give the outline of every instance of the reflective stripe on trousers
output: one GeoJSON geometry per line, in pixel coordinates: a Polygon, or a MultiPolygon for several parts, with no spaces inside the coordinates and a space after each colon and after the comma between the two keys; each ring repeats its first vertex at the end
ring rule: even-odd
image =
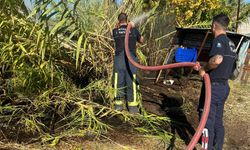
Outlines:
{"type": "Polygon", "coordinates": [[[128,106],[138,106],[137,95],[137,86],[136,82],[137,82],[136,78],[136,74],[133,74],[133,101],[132,102],[128,102],[128,106]]]}
{"type": "Polygon", "coordinates": [[[115,104],[118,105],[123,105],[124,100],[127,99],[124,97],[133,97],[132,101],[130,100],[128,100],[128,106],[138,106],[139,102],[138,103],[137,90],[139,87],[140,86],[137,86],[136,74],[133,74],[133,80],[131,80],[132,82],[132,93],[130,93],[130,90],[127,90],[131,87],[119,87],[118,85],[119,75],[120,74],[116,73],[114,75],[114,88],[115,104]]]}

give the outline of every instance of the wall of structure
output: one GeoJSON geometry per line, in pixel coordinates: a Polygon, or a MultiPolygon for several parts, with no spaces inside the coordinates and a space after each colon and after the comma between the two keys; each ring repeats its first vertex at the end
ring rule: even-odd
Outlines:
{"type": "Polygon", "coordinates": [[[240,24],[238,30],[239,33],[244,34],[250,34],[250,18],[249,16],[248,22],[240,24]]]}

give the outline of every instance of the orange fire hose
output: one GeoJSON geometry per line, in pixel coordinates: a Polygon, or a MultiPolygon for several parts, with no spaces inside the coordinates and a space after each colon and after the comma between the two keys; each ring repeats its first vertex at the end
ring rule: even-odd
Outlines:
{"type": "MultiPolygon", "coordinates": [[[[127,57],[131,64],[140,69],[144,70],[148,70],[152,71],[159,70],[175,68],[184,67],[191,67],[197,70],[197,69],[201,68],[200,67],[199,63],[186,62],[182,63],[178,63],[170,64],[159,66],[144,66],[134,61],[130,54],[129,47],[129,34],[132,27],[133,26],[132,23],[129,23],[127,27],[125,38],[125,50],[127,57]]],[[[203,114],[198,127],[195,134],[194,135],[186,149],[187,150],[193,150],[198,141],[201,136],[203,130],[207,121],[208,115],[210,110],[211,96],[211,85],[210,78],[208,74],[205,74],[204,76],[205,86],[206,92],[204,109],[203,114]]]]}

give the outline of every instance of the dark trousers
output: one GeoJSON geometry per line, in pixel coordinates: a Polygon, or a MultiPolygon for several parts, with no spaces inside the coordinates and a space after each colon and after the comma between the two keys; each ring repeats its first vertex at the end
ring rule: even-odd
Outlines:
{"type": "MultiPolygon", "coordinates": [[[[114,61],[113,80],[113,84],[115,92],[115,104],[118,105],[123,105],[124,99],[128,104],[128,106],[136,106],[138,105],[137,98],[138,83],[138,79],[136,78],[137,68],[135,67],[130,63],[129,62],[124,52],[123,52],[116,56],[115,55],[114,61]]],[[[134,55],[133,59],[136,61],[137,61],[137,59],[134,55]]]]}
{"type": "MultiPolygon", "coordinates": [[[[211,91],[212,93],[210,110],[207,122],[205,126],[206,129],[208,129],[208,150],[212,150],[213,149],[218,150],[222,150],[224,141],[224,132],[223,117],[224,105],[230,91],[230,88],[227,82],[225,83],[212,82],[211,85],[211,91]]],[[[203,111],[205,96],[205,88],[204,83],[202,87],[201,93],[198,110],[199,114],[200,119],[203,111]]]]}

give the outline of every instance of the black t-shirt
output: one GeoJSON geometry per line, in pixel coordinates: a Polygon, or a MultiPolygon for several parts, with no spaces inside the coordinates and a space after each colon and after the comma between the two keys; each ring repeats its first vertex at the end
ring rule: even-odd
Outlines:
{"type": "Polygon", "coordinates": [[[233,71],[236,55],[236,51],[234,43],[224,34],[220,35],[213,40],[212,48],[209,55],[210,58],[216,55],[221,55],[223,56],[223,60],[221,64],[215,69],[210,71],[209,74],[212,82],[226,82],[229,78],[233,71]]]}
{"type": "MultiPolygon", "coordinates": [[[[118,28],[113,29],[113,37],[115,41],[115,45],[116,49],[115,54],[116,56],[120,54],[125,51],[125,48],[124,43],[126,31],[127,25],[123,25],[118,28]]],[[[130,32],[129,42],[129,46],[130,52],[132,55],[136,56],[136,42],[140,42],[139,41],[141,37],[141,36],[140,32],[135,28],[132,28],[130,32]]]]}

